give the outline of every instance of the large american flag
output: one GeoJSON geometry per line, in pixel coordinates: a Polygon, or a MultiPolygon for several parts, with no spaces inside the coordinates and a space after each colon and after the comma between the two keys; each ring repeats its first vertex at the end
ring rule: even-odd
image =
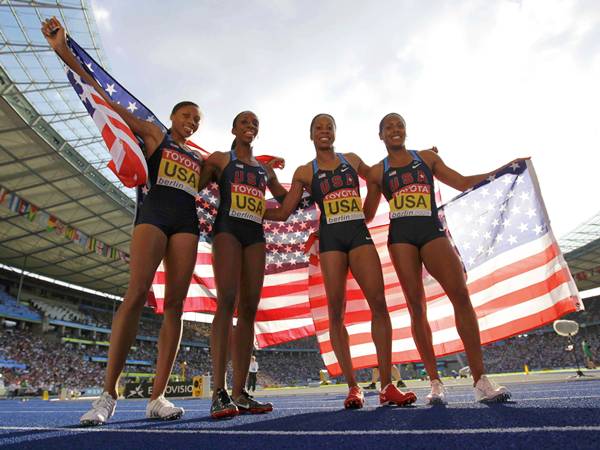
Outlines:
{"type": "MultiPolygon", "coordinates": [[[[482,343],[490,343],[547,324],[567,313],[580,310],[583,306],[568,268],[554,237],[531,160],[521,160],[501,170],[474,188],[459,195],[441,208],[457,249],[461,256],[466,270],[468,289],[478,318],[482,343]]],[[[421,360],[411,335],[410,319],[404,297],[387,250],[387,225],[379,225],[370,229],[382,261],[387,301],[393,325],[393,363],[421,360]]],[[[377,366],[375,348],[370,334],[371,316],[366,301],[355,280],[349,275],[345,323],[349,334],[352,358],[355,369],[377,366]]],[[[432,329],[435,354],[439,356],[464,350],[456,329],[452,305],[438,283],[425,273],[424,277],[428,317],[432,329]]],[[[332,375],[339,375],[341,371],[330,342],[328,328],[327,304],[317,254],[312,250],[309,280],[309,293],[312,316],[324,363],[332,375]]]]}
{"type": "MultiPolygon", "coordinates": [[[[462,258],[468,278],[468,286],[479,320],[482,342],[489,343],[549,323],[562,315],[583,308],[577,290],[551,230],[531,161],[520,161],[499,172],[473,189],[461,194],[440,209],[440,215],[452,232],[454,243],[462,258]]],[[[316,334],[326,366],[333,375],[341,373],[329,340],[326,301],[317,255],[313,252],[309,258],[302,253],[307,237],[318,228],[318,211],[311,198],[305,198],[299,208],[285,223],[264,222],[267,247],[266,276],[255,327],[257,345],[263,347],[316,334]]],[[[142,183],[147,175],[144,159],[132,133],[121,118],[85,83],[67,68],[68,77],[102,134],[113,158],[109,165],[127,186],[138,185],[138,203],[142,201],[149,187],[142,183]]],[[[382,260],[388,306],[394,327],[393,358],[395,363],[420,360],[410,333],[410,320],[403,295],[387,252],[387,203],[383,202],[370,229],[382,260]]],[[[211,263],[210,236],[218,202],[218,187],[213,183],[197,198],[202,232],[195,271],[185,306],[187,319],[197,312],[213,313],[216,309],[214,279],[211,263]]],[[[355,368],[377,366],[375,351],[370,334],[370,312],[357,283],[349,276],[346,320],[355,368]]],[[[434,346],[437,356],[464,350],[455,328],[452,307],[438,284],[424,273],[430,324],[434,333],[434,346]]],[[[113,78],[70,37],[69,46],[86,70],[94,77],[109,96],[136,116],[166,129],[153,113],[113,78]]],[[[151,303],[158,312],[162,312],[164,295],[164,273],[161,265],[155,277],[151,303]]],[[[187,143],[206,155],[206,151],[192,142],[187,143]]],[[[210,322],[210,316],[200,319],[210,322]]]]}
{"type": "MultiPolygon", "coordinates": [[[[99,96],[93,87],[86,83],[75,73],[70,68],[65,67],[68,78],[98,128],[111,156],[108,166],[126,187],[137,187],[137,208],[139,209],[149,189],[148,171],[146,161],[141,148],[142,140],[134,134],[122,118],[116,113],[112,107],[99,96]]],[[[163,132],[167,132],[167,127],[157,118],[153,112],[117,81],[80,46],[76,41],[69,36],[67,41],[70,49],[87,73],[93,77],[104,91],[113,101],[122,106],[139,119],[152,123],[159,127],[163,132]]],[[[188,145],[198,151],[205,157],[209,155],[207,151],[193,142],[188,140],[188,145]]]]}
{"type": "MultiPolygon", "coordinates": [[[[317,229],[316,206],[307,197],[286,223],[265,223],[268,254],[263,296],[257,317],[257,345],[265,346],[300,338],[314,334],[308,299],[308,263],[303,251],[304,244],[309,234],[317,229]]],[[[137,206],[139,210],[150,186],[143,181],[147,179],[147,170],[143,156],[137,165],[141,151],[131,131],[117,113],[105,103],[92,87],[81,80],[74,72],[67,68],[67,76],[101,132],[113,159],[109,165],[126,186],[137,185],[137,206]],[[127,143],[134,153],[126,152],[124,165],[122,152],[116,151],[121,144],[106,133],[107,128],[127,143]],[[130,170],[132,166],[136,169],[133,176],[130,170]],[[144,170],[139,170],[142,162],[144,170]]],[[[214,281],[211,262],[211,233],[219,199],[218,186],[214,183],[201,192],[196,200],[200,219],[201,234],[195,271],[185,305],[186,319],[212,321],[210,316],[199,317],[195,312],[214,313],[216,307],[214,281]]],[[[155,124],[166,132],[166,128],[148,108],[119,83],[79,45],[70,36],[68,42],[71,50],[84,68],[114,101],[126,108],[138,118],[155,124]]],[[[153,287],[148,303],[159,313],[163,312],[165,275],[162,263],[155,276],[153,287]]],[[[206,157],[210,153],[191,141],[187,141],[188,145],[199,151],[206,157]]]]}
{"type": "MultiPolygon", "coordinates": [[[[256,346],[264,347],[314,335],[314,330],[308,297],[308,257],[304,251],[305,244],[309,236],[318,229],[318,212],[315,204],[309,197],[305,197],[287,222],[275,222],[265,221],[264,226],[267,252],[266,257],[264,284],[255,324],[256,346]]],[[[211,240],[211,232],[219,202],[217,185],[213,184],[201,192],[202,200],[198,206],[201,226],[201,234],[196,265],[184,307],[186,319],[206,321],[210,323],[212,316],[195,314],[195,312],[214,313],[216,309],[216,291],[212,267],[211,240]]],[[[164,307],[165,278],[164,269],[161,263],[154,278],[153,287],[154,297],[151,302],[157,312],[162,312],[164,307]]],[[[276,202],[270,199],[267,206],[274,207],[276,202]]]]}
{"type": "MultiPolygon", "coordinates": [[[[146,184],[148,175],[148,171],[146,162],[138,140],[124,121],[104,99],[88,84],[69,68],[65,66],[68,79],[98,128],[111,156],[108,166],[126,187],[133,187],[146,184]]],[[[153,114],[118,83],[82,48],[70,37],[67,41],[69,47],[82,66],[99,84],[112,99],[119,104],[124,106],[141,119],[155,122],[164,129],[164,126],[154,119],[153,114]]]]}

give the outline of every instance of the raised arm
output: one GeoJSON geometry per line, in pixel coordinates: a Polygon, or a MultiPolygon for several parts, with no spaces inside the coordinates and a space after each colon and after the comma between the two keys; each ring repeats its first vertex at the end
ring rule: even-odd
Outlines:
{"type": "Polygon", "coordinates": [[[289,216],[297,207],[302,197],[306,185],[307,187],[306,176],[306,166],[301,166],[295,172],[289,192],[286,194],[281,207],[275,208],[269,208],[265,211],[264,220],[281,221],[286,221],[289,216]]]}
{"type": "Polygon", "coordinates": [[[460,191],[464,191],[469,189],[486,179],[496,172],[504,167],[522,159],[517,159],[494,170],[487,173],[465,176],[448,167],[436,153],[429,151],[424,151],[420,153],[424,159],[431,164],[433,174],[442,182],[460,191]]]}
{"type": "Polygon", "coordinates": [[[383,163],[379,163],[371,167],[366,179],[367,183],[367,195],[365,200],[363,209],[365,215],[365,219],[367,223],[371,222],[375,216],[380,202],[381,192],[381,184],[383,173],[383,163]]]}
{"type": "Polygon", "coordinates": [[[138,135],[144,142],[144,149],[147,158],[151,155],[161,142],[164,137],[162,130],[156,125],[138,118],[132,114],[125,108],[113,101],[96,81],[88,72],[84,70],[80,63],[68,47],[66,33],[64,28],[56,17],[47,20],[42,23],[42,32],[51,47],[64,62],[66,65],[79,75],[84,81],[92,86],[98,93],[122,118],[136,135],[138,135]]]}

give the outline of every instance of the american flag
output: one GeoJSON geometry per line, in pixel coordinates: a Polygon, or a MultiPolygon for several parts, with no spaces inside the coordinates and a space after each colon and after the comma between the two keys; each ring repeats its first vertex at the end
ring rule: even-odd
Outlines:
{"type": "MultiPolygon", "coordinates": [[[[550,223],[531,161],[521,160],[499,171],[475,187],[459,195],[441,208],[457,249],[461,256],[466,270],[468,289],[478,318],[482,343],[487,344],[547,324],[565,314],[582,309],[582,302],[550,227],[550,223]]],[[[370,229],[382,261],[387,302],[393,325],[393,362],[398,363],[420,360],[411,334],[409,317],[406,302],[387,251],[387,225],[380,225],[370,229]]],[[[348,282],[347,304],[345,321],[350,339],[352,359],[355,369],[377,366],[375,348],[370,334],[371,316],[366,301],[354,279],[350,276],[348,282]]],[[[432,329],[435,354],[440,356],[465,350],[456,330],[452,305],[438,283],[424,272],[425,290],[429,322],[432,329]]],[[[312,251],[309,280],[309,296],[316,333],[325,365],[332,375],[339,375],[341,371],[329,339],[326,299],[317,255],[312,251]]]]}
{"type": "MultiPolygon", "coordinates": [[[[552,232],[531,161],[520,161],[496,174],[473,189],[461,194],[439,210],[442,218],[452,231],[455,246],[461,255],[468,278],[468,286],[479,320],[482,342],[489,343],[549,323],[562,315],[583,308],[578,293],[552,232]]],[[[309,262],[302,252],[307,237],[318,228],[318,214],[315,204],[307,197],[286,223],[264,222],[267,245],[266,277],[255,326],[258,347],[262,347],[317,334],[324,362],[333,375],[341,373],[329,341],[326,303],[317,255],[312,254],[309,262]]],[[[105,139],[113,160],[108,164],[126,186],[138,185],[148,176],[145,161],[131,131],[117,114],[85,82],[67,68],[68,77],[105,139]]],[[[403,295],[387,252],[386,202],[370,228],[382,260],[388,306],[394,327],[393,358],[395,363],[420,360],[410,333],[410,320],[403,295]]],[[[210,235],[218,203],[218,187],[212,183],[198,198],[201,234],[196,267],[185,307],[188,319],[196,311],[212,313],[216,310],[214,279],[211,263],[210,235]]],[[[346,320],[355,368],[377,366],[375,351],[370,334],[370,313],[361,291],[350,275],[348,287],[346,320]]],[[[454,325],[452,307],[438,284],[424,273],[428,314],[434,337],[434,348],[438,356],[463,350],[454,325]]],[[[111,76],[70,37],[69,46],[84,68],[94,77],[109,96],[139,118],[154,123],[166,131],[165,127],[154,114],[111,76]]],[[[161,265],[153,283],[154,296],[151,302],[158,312],[162,312],[164,293],[164,273],[161,265]]],[[[143,184],[138,187],[138,205],[142,202],[149,186],[143,184]]],[[[191,142],[187,142],[206,156],[208,152],[191,142]]]]}
{"type": "MultiPolygon", "coordinates": [[[[310,234],[318,229],[318,214],[316,206],[310,197],[305,197],[287,222],[264,222],[266,250],[265,278],[255,324],[256,346],[263,347],[314,335],[314,328],[308,300],[308,257],[304,252],[304,246],[310,234]]],[[[216,293],[212,263],[211,245],[212,238],[211,233],[219,201],[217,184],[213,184],[201,192],[202,200],[198,206],[201,228],[201,234],[196,265],[184,307],[184,318],[193,320],[210,321],[212,316],[194,314],[197,312],[214,313],[216,309],[216,293]]],[[[162,312],[164,305],[165,278],[162,263],[158,269],[153,282],[154,298],[151,303],[157,312],[162,312]]],[[[266,204],[273,208],[276,202],[270,199],[266,204]]]]}
{"type": "MultiPolygon", "coordinates": [[[[149,189],[149,185],[147,165],[141,148],[142,140],[134,134],[125,122],[96,92],[93,87],[86,83],[75,73],[66,66],[68,78],[99,130],[111,154],[111,160],[107,165],[126,187],[137,187],[137,209],[139,209],[149,189]]],[[[156,117],[154,113],[118,82],[99,64],[74,40],[69,35],[68,40],[68,46],[84,68],[98,83],[111,100],[124,107],[137,118],[157,125],[163,132],[167,133],[167,127],[156,117]]],[[[191,141],[186,142],[205,157],[210,153],[191,141]]]]}
{"type": "MultiPolygon", "coordinates": [[[[303,246],[309,234],[316,230],[316,206],[307,197],[286,223],[265,223],[265,233],[267,241],[267,260],[263,296],[257,317],[257,345],[264,346],[295,339],[314,334],[308,301],[308,261],[303,252],[303,246]]],[[[195,271],[185,304],[186,318],[196,319],[194,312],[214,312],[216,308],[214,280],[211,263],[211,232],[219,201],[218,187],[214,182],[201,192],[196,200],[199,214],[201,234],[195,271]]],[[[118,82],[69,36],[69,46],[84,68],[99,84],[112,100],[125,107],[138,118],[154,123],[166,132],[166,128],[147,107],[118,82]]],[[[120,117],[102,99],[94,90],[68,68],[68,77],[106,140],[106,126],[123,138],[135,153],[134,163],[142,152],[131,131],[120,117]],[[98,116],[98,110],[104,112],[103,116],[98,116]]],[[[137,203],[138,211],[149,189],[149,184],[142,182],[148,177],[143,154],[140,161],[144,164],[143,178],[140,170],[136,178],[125,174],[122,169],[116,172],[126,186],[137,185],[137,203]]],[[[159,313],[163,311],[165,275],[162,263],[153,280],[153,290],[147,302],[159,313]]],[[[122,157],[112,150],[113,138],[106,142],[113,158],[109,167],[116,169],[123,166],[122,157]]],[[[191,141],[186,143],[206,156],[210,153],[191,141]]],[[[256,159],[266,162],[269,158],[260,157],[256,159]]],[[[204,317],[200,320],[211,320],[204,317]]]]}
{"type": "MultiPolygon", "coordinates": [[[[69,81],[79,96],[82,102],[98,128],[111,156],[111,160],[108,164],[109,169],[116,175],[125,186],[130,188],[147,183],[148,171],[146,162],[138,140],[124,121],[104,99],[97,93],[95,89],[84,81],[74,72],[70,68],[65,67],[69,81]]],[[[151,113],[114,80],[73,39],[68,38],[69,47],[82,66],[99,84],[112,99],[120,104],[129,104],[128,109],[133,112],[140,111],[139,117],[148,118],[151,113]],[[146,111],[145,115],[142,110],[146,111]]]]}

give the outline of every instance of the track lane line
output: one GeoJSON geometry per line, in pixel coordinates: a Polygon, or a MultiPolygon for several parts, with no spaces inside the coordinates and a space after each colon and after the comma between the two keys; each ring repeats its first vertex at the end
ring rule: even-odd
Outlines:
{"type": "Polygon", "coordinates": [[[164,429],[160,430],[148,429],[141,430],[124,428],[120,429],[102,428],[71,428],[49,427],[30,427],[0,426],[0,431],[42,431],[72,433],[124,433],[157,434],[207,434],[230,435],[284,435],[334,436],[345,435],[413,435],[450,434],[454,435],[467,434],[493,434],[545,432],[595,432],[600,431],[600,425],[596,426],[556,426],[534,427],[486,428],[438,429],[412,430],[342,430],[336,431],[306,430],[291,431],[277,430],[234,430],[212,429],[190,429],[182,430],[164,429]]]}

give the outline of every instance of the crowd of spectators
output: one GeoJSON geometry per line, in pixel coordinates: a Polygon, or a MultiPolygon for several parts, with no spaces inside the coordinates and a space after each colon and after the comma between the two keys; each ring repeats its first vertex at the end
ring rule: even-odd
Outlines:
{"type": "MultiPolygon", "coordinates": [[[[106,358],[108,349],[106,345],[90,345],[71,342],[63,342],[58,332],[36,333],[28,326],[23,329],[15,328],[0,328],[0,357],[12,360],[25,365],[27,369],[0,368],[6,386],[9,392],[16,392],[32,394],[46,390],[57,392],[61,387],[76,390],[102,386],[105,362],[92,361],[93,357],[106,358]]],[[[316,379],[323,364],[319,353],[314,351],[256,351],[260,366],[258,381],[262,386],[274,386],[304,384],[310,379],[316,379]]],[[[182,345],[172,372],[177,375],[182,375],[182,363],[185,363],[185,374],[188,379],[196,375],[205,375],[211,372],[210,352],[208,347],[202,347],[182,345]]],[[[154,373],[157,354],[157,346],[155,342],[137,340],[128,356],[128,360],[145,361],[148,365],[127,365],[123,371],[136,378],[138,374],[154,373]]],[[[228,370],[228,381],[231,385],[232,370],[228,370]]],[[[198,327],[193,331],[198,333],[198,327]]]]}
{"type": "Polygon", "coordinates": [[[522,372],[526,364],[530,370],[539,370],[571,367],[575,366],[575,350],[580,366],[585,366],[581,346],[582,339],[586,339],[591,348],[593,354],[597,357],[600,353],[600,325],[594,325],[589,327],[582,328],[574,340],[573,346],[569,345],[568,339],[549,330],[544,333],[536,333],[524,334],[484,347],[484,358],[488,372],[522,372]]]}
{"type": "Polygon", "coordinates": [[[63,344],[47,337],[35,335],[29,330],[22,330],[12,329],[4,330],[0,329],[0,351],[4,357],[26,365],[26,370],[1,368],[5,384],[10,392],[18,388],[30,393],[45,389],[55,391],[61,387],[72,388],[81,388],[89,386],[96,386],[100,384],[102,373],[98,369],[98,364],[90,362],[84,360],[84,355],[88,352],[70,344],[63,344]]]}
{"type": "MultiPolygon", "coordinates": [[[[62,341],[61,337],[71,336],[83,339],[90,337],[73,328],[58,328],[43,333],[39,327],[22,324],[18,327],[6,328],[0,326],[0,360],[4,358],[25,365],[26,369],[0,368],[9,391],[17,389],[31,393],[44,389],[55,391],[61,387],[79,390],[91,387],[101,387],[106,362],[91,361],[92,357],[107,357],[108,346],[97,343],[93,345],[62,341]]],[[[574,351],[577,352],[579,363],[583,368],[586,362],[581,347],[582,339],[586,340],[595,359],[600,356],[600,301],[589,305],[586,312],[575,313],[567,317],[576,320],[582,325],[569,351],[567,338],[557,335],[550,326],[504,340],[484,347],[484,358],[487,370],[491,373],[512,372],[522,372],[526,364],[530,370],[538,370],[569,367],[575,366],[574,351]]],[[[263,386],[304,385],[310,380],[318,379],[319,371],[324,368],[315,336],[302,339],[255,352],[259,365],[258,384],[263,386]]],[[[184,341],[200,343],[201,347],[182,344],[173,372],[180,375],[184,361],[186,377],[209,374],[211,370],[209,345],[210,325],[186,321],[184,327],[184,341]]],[[[127,359],[145,361],[147,365],[127,365],[124,372],[137,373],[154,373],[157,354],[156,342],[137,340],[127,359]]],[[[147,316],[141,321],[138,335],[157,337],[160,326],[160,316],[147,316]]],[[[110,329],[112,311],[89,311],[94,323],[110,329]]],[[[358,380],[370,380],[370,370],[358,371],[358,380]]],[[[109,337],[100,333],[96,341],[105,341],[109,337]]],[[[232,370],[228,370],[229,384],[232,370]]]]}

